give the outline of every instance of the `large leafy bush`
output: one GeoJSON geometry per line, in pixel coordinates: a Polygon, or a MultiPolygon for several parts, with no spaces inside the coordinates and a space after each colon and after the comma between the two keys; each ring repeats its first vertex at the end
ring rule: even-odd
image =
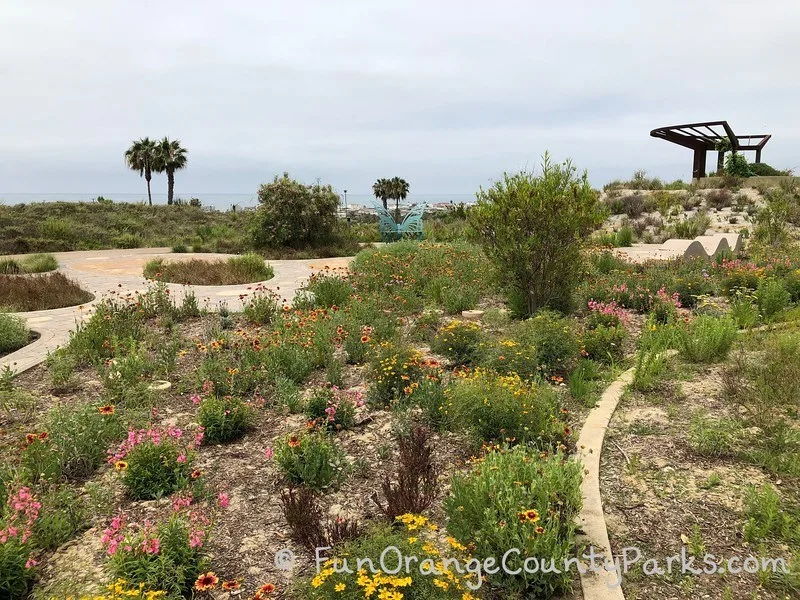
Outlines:
{"type": "Polygon", "coordinates": [[[335,234],[339,197],[330,185],[315,184],[307,185],[290,178],[287,172],[281,177],[276,176],[271,183],[263,184],[258,191],[259,206],[253,232],[253,240],[256,247],[278,248],[282,247],[301,248],[325,245],[331,242],[335,234]]]}
{"type": "Polygon", "coordinates": [[[545,153],[540,176],[526,170],[515,174],[506,174],[490,188],[478,192],[476,206],[470,211],[468,219],[475,238],[508,279],[514,308],[523,315],[530,315],[546,305],[561,307],[569,304],[573,289],[582,274],[582,240],[602,219],[596,193],[592,190],[585,172],[579,177],[570,161],[554,165],[545,153]]]}

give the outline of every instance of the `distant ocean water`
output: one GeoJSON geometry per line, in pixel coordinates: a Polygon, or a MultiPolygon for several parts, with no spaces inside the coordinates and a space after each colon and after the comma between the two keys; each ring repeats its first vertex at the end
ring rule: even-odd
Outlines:
{"type": "MultiPolygon", "coordinates": [[[[221,210],[228,210],[234,205],[241,208],[255,207],[258,203],[256,194],[214,194],[190,193],[188,194],[176,194],[176,198],[180,198],[187,201],[191,198],[195,197],[200,199],[203,206],[209,206],[221,210]]],[[[70,202],[89,202],[95,200],[99,194],[86,193],[82,194],[70,193],[40,193],[8,194],[0,193],[0,203],[8,206],[22,203],[63,201],[70,202]]],[[[475,198],[474,194],[460,194],[410,194],[404,204],[419,203],[435,204],[452,202],[457,204],[462,202],[467,203],[474,202],[475,198]]],[[[105,198],[120,202],[147,202],[147,194],[129,193],[101,194],[105,198]]],[[[371,206],[375,200],[374,196],[363,194],[351,194],[347,193],[347,205],[371,206]]],[[[166,204],[166,194],[153,194],[153,204],[166,204]]]]}

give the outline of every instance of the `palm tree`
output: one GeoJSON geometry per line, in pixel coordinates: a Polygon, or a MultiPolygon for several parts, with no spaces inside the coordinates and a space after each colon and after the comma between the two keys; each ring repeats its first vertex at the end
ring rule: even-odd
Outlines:
{"type": "Polygon", "coordinates": [[[126,164],[132,170],[139,171],[140,176],[144,176],[146,180],[149,204],[152,205],[151,187],[150,185],[152,173],[155,169],[156,156],[156,142],[146,137],[137,141],[133,141],[131,147],[125,152],[124,156],[126,164]]]}
{"type": "Polygon", "coordinates": [[[382,201],[384,209],[388,209],[387,200],[392,197],[391,195],[391,181],[384,178],[379,178],[372,187],[374,196],[382,201]]]}
{"type": "Polygon", "coordinates": [[[389,185],[391,193],[390,197],[396,200],[395,219],[398,223],[400,220],[400,213],[399,204],[401,200],[403,201],[407,198],[409,191],[409,183],[403,179],[398,177],[395,177],[390,180],[389,185]]]}
{"type": "Polygon", "coordinates": [[[156,159],[154,169],[158,172],[166,172],[168,180],[168,204],[173,204],[174,188],[174,177],[175,171],[186,167],[188,160],[187,155],[188,151],[180,145],[180,140],[174,140],[170,141],[166,136],[157,144],[156,153],[156,159]]]}

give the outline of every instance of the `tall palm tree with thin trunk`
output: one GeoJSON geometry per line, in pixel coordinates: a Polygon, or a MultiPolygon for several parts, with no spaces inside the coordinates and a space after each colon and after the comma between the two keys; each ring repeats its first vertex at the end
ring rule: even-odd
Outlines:
{"type": "Polygon", "coordinates": [[[390,180],[384,178],[380,178],[372,185],[373,193],[376,198],[381,200],[384,209],[388,209],[387,201],[391,197],[390,180]]]}
{"type": "Polygon", "coordinates": [[[156,153],[155,171],[160,172],[166,172],[168,181],[168,204],[173,204],[175,171],[185,168],[188,162],[187,155],[188,151],[180,145],[180,140],[169,140],[166,136],[157,144],[156,153]]]}
{"type": "Polygon", "coordinates": [[[124,157],[127,166],[131,169],[139,172],[146,180],[149,204],[152,205],[152,199],[150,182],[152,177],[152,172],[156,170],[155,166],[156,158],[156,142],[146,137],[133,142],[129,149],[125,152],[124,157]]]}
{"type": "Polygon", "coordinates": [[[395,199],[396,203],[395,215],[395,219],[398,223],[400,220],[400,211],[399,207],[400,201],[405,201],[408,195],[410,186],[406,180],[398,177],[393,177],[389,182],[389,187],[391,191],[390,199],[391,198],[395,199]]]}

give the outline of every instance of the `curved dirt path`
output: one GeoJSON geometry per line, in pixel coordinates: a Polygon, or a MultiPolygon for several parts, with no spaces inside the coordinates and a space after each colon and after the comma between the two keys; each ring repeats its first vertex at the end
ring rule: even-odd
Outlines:
{"type": "MultiPolygon", "coordinates": [[[[228,254],[205,253],[201,254],[173,254],[169,248],[149,248],[67,252],[54,254],[59,262],[59,270],[95,296],[94,300],[81,307],[75,306],[50,310],[15,313],[26,320],[30,329],[41,335],[36,341],[0,359],[0,371],[7,365],[18,374],[42,362],[49,352],[66,343],[77,323],[87,318],[96,303],[112,294],[124,294],[145,290],[148,284],[142,273],[144,265],[150,260],[160,257],[171,260],[208,259],[230,258],[228,254]]],[[[290,260],[268,260],[275,273],[273,278],[260,284],[278,294],[288,303],[312,273],[326,267],[346,267],[353,257],[341,258],[290,260]]],[[[241,310],[243,303],[242,297],[249,294],[257,283],[227,286],[186,286],[178,284],[168,284],[169,289],[179,302],[186,291],[193,291],[201,308],[216,310],[222,304],[235,311],[241,310]]]]}

